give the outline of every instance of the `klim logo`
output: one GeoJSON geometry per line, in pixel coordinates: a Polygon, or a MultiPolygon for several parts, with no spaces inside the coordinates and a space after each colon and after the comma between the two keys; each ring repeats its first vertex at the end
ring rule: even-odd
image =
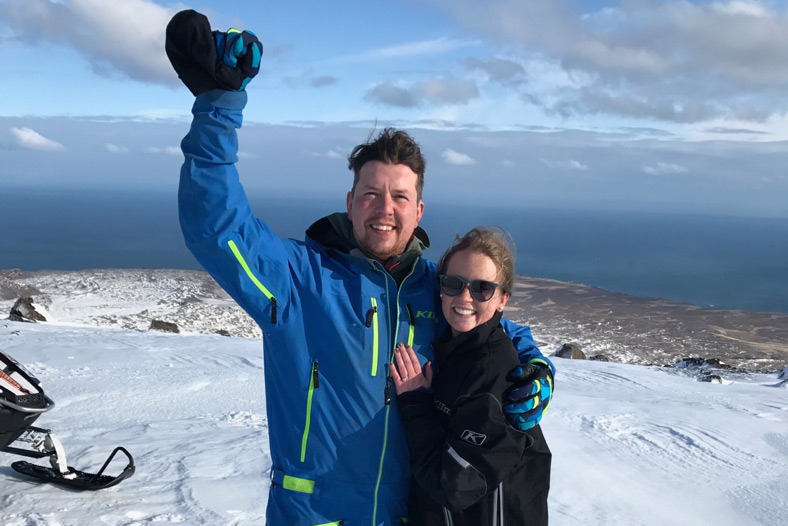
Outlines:
{"type": "Polygon", "coordinates": [[[433,311],[417,311],[415,316],[418,320],[418,318],[430,319],[437,323],[438,319],[436,313],[433,311]]]}
{"type": "Polygon", "coordinates": [[[466,429],[461,436],[462,439],[469,443],[477,446],[481,446],[485,441],[487,437],[486,435],[466,429]]]}

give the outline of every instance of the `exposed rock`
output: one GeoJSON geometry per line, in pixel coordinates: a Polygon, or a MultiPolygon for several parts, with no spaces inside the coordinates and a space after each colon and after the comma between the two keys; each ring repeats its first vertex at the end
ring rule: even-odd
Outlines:
{"type": "Polygon", "coordinates": [[[570,359],[581,360],[585,360],[586,356],[578,344],[574,343],[570,343],[566,344],[563,344],[554,354],[555,357],[570,359]]]}
{"type": "Polygon", "coordinates": [[[216,331],[215,330],[215,334],[222,335],[222,336],[231,337],[232,335],[230,332],[225,329],[220,329],[216,331]]]}
{"type": "Polygon", "coordinates": [[[703,382],[716,383],[722,383],[722,378],[720,375],[714,374],[701,374],[698,380],[703,382]]]}
{"type": "Polygon", "coordinates": [[[788,388],[788,367],[787,367],[777,373],[778,383],[773,386],[776,387],[788,388]]]}
{"type": "Polygon", "coordinates": [[[589,357],[588,360],[593,361],[595,361],[610,362],[610,358],[605,355],[601,354],[597,354],[589,357]]]}
{"type": "Polygon", "coordinates": [[[177,333],[181,333],[177,325],[177,324],[160,320],[152,320],[150,326],[150,330],[156,330],[164,332],[177,333]]]}
{"type": "Polygon", "coordinates": [[[16,301],[11,309],[9,318],[13,321],[27,322],[48,321],[44,310],[36,307],[32,297],[21,297],[16,301]]]}
{"type": "Polygon", "coordinates": [[[40,294],[40,292],[34,287],[21,284],[5,276],[0,275],[0,300],[10,300],[15,298],[28,297],[40,294]]]}
{"type": "Polygon", "coordinates": [[[732,367],[722,362],[716,358],[712,358],[688,357],[675,362],[674,367],[681,368],[695,368],[718,369],[732,369],[732,367]]]}
{"type": "Polygon", "coordinates": [[[707,358],[706,363],[709,367],[717,369],[731,369],[733,368],[729,365],[716,358],[707,358]]]}

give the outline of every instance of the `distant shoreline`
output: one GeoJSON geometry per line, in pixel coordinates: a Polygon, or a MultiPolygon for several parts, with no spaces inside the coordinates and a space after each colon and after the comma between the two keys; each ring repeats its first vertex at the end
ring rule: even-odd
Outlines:
{"type": "MultiPolygon", "coordinates": [[[[788,363],[788,314],[705,308],[669,300],[640,297],[558,280],[518,276],[514,292],[505,312],[507,318],[530,327],[537,345],[548,356],[565,343],[578,343],[587,356],[603,355],[612,361],[645,365],[671,365],[687,357],[717,358],[733,367],[765,372],[783,369],[788,363]]],[[[131,328],[147,329],[151,316],[170,317],[186,326],[187,330],[213,332],[219,328],[229,329],[235,336],[256,337],[260,330],[204,271],[171,269],[107,269],[40,271],[0,270],[0,303],[8,306],[20,295],[44,296],[57,313],[58,303],[75,303],[75,298],[93,294],[108,306],[73,307],[65,316],[83,323],[131,328]],[[205,328],[205,319],[216,318],[210,327],[205,328]]]]}
{"type": "MultiPolygon", "coordinates": [[[[695,308],[704,310],[737,313],[784,315],[788,316],[788,312],[739,309],[734,309],[702,305],[665,298],[645,296],[610,290],[598,286],[575,282],[517,274],[516,278],[516,286],[522,286],[528,288],[538,285],[549,289],[575,287],[579,290],[595,291],[599,294],[617,296],[648,302],[655,302],[695,308]]],[[[106,268],[59,269],[26,270],[18,268],[12,268],[0,269],[0,277],[17,275],[55,273],[79,273],[123,271],[152,271],[175,272],[205,272],[201,269],[191,268],[126,267],[108,267],[106,268]]],[[[0,287],[0,295],[3,291],[0,287]]]]}
{"type": "Polygon", "coordinates": [[[618,357],[627,356],[630,363],[669,365],[684,357],[717,358],[735,367],[769,371],[780,369],[788,365],[788,314],[780,313],[708,308],[670,300],[643,297],[608,291],[600,288],[548,279],[518,276],[508,316],[530,326],[538,343],[542,332],[549,334],[541,346],[577,342],[590,353],[611,354],[618,357]]]}
{"type": "MultiPolygon", "coordinates": [[[[524,275],[588,285],[638,296],[664,298],[722,309],[740,309],[752,312],[788,312],[788,247],[788,222],[765,218],[638,210],[586,209],[535,202],[514,208],[485,202],[461,207],[448,203],[433,202],[419,224],[429,233],[430,246],[423,255],[436,261],[456,235],[478,225],[496,225],[509,231],[517,246],[516,272],[524,275]]],[[[12,225],[0,237],[0,268],[47,269],[169,268],[198,270],[199,266],[184,244],[177,214],[177,204],[174,190],[160,195],[112,192],[104,189],[88,192],[65,190],[56,192],[0,193],[0,214],[12,225]]],[[[305,230],[317,218],[341,208],[341,200],[299,197],[250,191],[250,206],[279,237],[303,240],[305,230]]]]}

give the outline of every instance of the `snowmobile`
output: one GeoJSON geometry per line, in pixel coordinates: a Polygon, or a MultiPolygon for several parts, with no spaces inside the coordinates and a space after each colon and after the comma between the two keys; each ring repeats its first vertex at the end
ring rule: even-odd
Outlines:
{"type": "Polygon", "coordinates": [[[52,409],[56,405],[44,392],[38,379],[15,360],[7,354],[0,352],[0,452],[32,458],[40,458],[49,457],[51,467],[38,465],[25,461],[12,462],[12,468],[19,473],[44,481],[65,485],[82,490],[97,490],[113,486],[134,474],[135,468],[131,454],[123,447],[115,448],[99,471],[95,474],[78,470],[68,466],[64,449],[56,435],[49,430],[32,426],[40,415],[52,409]],[[119,452],[127,457],[128,463],[119,475],[112,476],[103,473],[119,452]],[[26,448],[15,447],[25,443],[26,448]]]}

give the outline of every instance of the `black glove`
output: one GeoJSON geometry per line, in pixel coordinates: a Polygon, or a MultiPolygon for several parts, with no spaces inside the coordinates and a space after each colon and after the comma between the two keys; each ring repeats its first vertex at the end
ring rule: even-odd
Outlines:
{"type": "Polygon", "coordinates": [[[195,96],[212,89],[233,90],[241,90],[259,70],[260,59],[262,55],[262,45],[252,32],[232,30],[228,33],[212,32],[206,16],[193,10],[185,10],[176,14],[167,26],[165,49],[169,59],[179,77],[195,96]],[[232,31],[240,37],[240,45],[226,47],[227,37],[232,31]],[[217,56],[217,45],[220,41],[223,45],[222,53],[232,58],[217,56]]]}
{"type": "Polygon", "coordinates": [[[536,426],[541,420],[550,403],[553,392],[553,376],[552,371],[548,366],[538,362],[533,362],[526,365],[520,365],[509,373],[508,379],[515,384],[504,393],[504,414],[510,425],[521,431],[524,431],[536,426]]]}

